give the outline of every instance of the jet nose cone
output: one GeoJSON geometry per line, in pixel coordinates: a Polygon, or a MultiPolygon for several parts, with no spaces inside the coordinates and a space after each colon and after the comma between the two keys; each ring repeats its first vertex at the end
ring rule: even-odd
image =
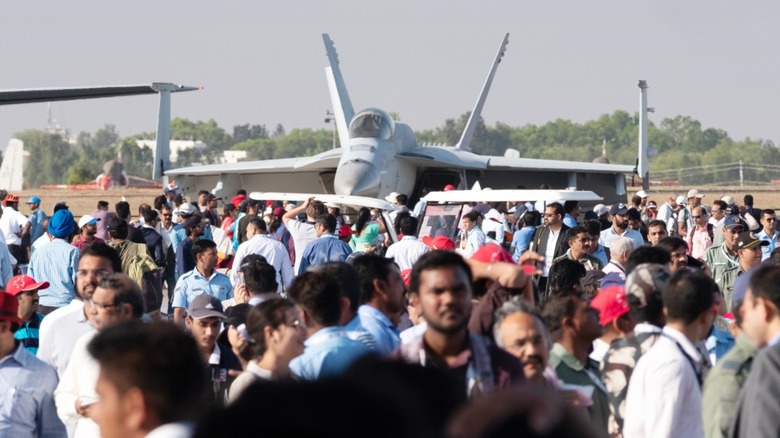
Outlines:
{"type": "Polygon", "coordinates": [[[372,163],[361,160],[353,160],[341,164],[336,173],[334,180],[334,189],[337,195],[350,195],[372,197],[379,197],[380,181],[379,173],[372,163]]]}

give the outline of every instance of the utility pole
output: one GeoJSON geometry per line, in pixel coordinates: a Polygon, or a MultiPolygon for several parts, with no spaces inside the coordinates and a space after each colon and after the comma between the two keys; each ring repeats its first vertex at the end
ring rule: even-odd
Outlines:
{"type": "Polygon", "coordinates": [[[638,146],[638,155],[636,168],[636,172],[642,180],[643,191],[649,190],[649,168],[648,145],[647,114],[650,111],[647,106],[647,91],[648,86],[646,80],[639,80],[638,85],[640,89],[639,133],[638,146]]]}

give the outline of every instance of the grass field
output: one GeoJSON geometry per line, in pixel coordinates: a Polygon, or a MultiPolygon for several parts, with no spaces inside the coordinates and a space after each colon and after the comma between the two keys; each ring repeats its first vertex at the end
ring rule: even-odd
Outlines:
{"type": "MultiPolygon", "coordinates": [[[[120,190],[69,190],[65,189],[27,190],[18,193],[21,204],[34,195],[42,198],[42,207],[47,214],[51,214],[53,204],[59,201],[66,201],[71,211],[76,218],[94,211],[99,200],[106,200],[111,207],[123,197],[130,203],[133,215],[137,216],[137,209],[139,204],[144,202],[152,204],[153,198],[161,193],[161,189],[138,189],[131,188],[120,190]]],[[[719,199],[726,194],[734,197],[741,205],[744,194],[753,194],[756,208],[769,208],[780,209],[780,190],[772,186],[728,187],[713,186],[707,187],[697,187],[705,196],[703,203],[709,206],[713,200],[719,199]]],[[[689,187],[658,186],[660,187],[651,187],[649,199],[654,200],[660,205],[669,197],[680,195],[685,196],[689,187]]],[[[20,205],[21,212],[26,214],[30,211],[24,205],[20,205]]],[[[628,194],[633,195],[639,188],[630,188],[628,194]]]]}

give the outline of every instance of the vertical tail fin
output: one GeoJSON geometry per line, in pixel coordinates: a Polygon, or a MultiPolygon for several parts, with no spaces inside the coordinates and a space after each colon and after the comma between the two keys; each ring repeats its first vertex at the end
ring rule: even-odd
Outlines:
{"type": "Polygon", "coordinates": [[[340,70],[338,56],[333,42],[330,38],[328,34],[323,34],[323,39],[326,49],[330,65],[326,69],[326,75],[338,133],[342,147],[346,147],[346,141],[349,137],[349,129],[348,125],[354,115],[354,110],[348,94],[347,89],[340,70]]]}
{"type": "Polygon", "coordinates": [[[158,92],[160,99],[155,147],[152,179],[158,180],[162,178],[165,171],[170,168],[170,145],[171,127],[170,104],[171,98],[170,93],[174,92],[200,90],[203,87],[195,87],[172,84],[173,83],[153,83],[151,87],[154,91],[158,92]]]}
{"type": "Polygon", "coordinates": [[[498,52],[483,86],[481,93],[475,106],[471,113],[457,146],[459,149],[467,151],[470,150],[470,144],[474,134],[477,124],[494,76],[500,62],[504,55],[508,41],[509,33],[507,33],[504,38],[499,48],[498,52]]]}

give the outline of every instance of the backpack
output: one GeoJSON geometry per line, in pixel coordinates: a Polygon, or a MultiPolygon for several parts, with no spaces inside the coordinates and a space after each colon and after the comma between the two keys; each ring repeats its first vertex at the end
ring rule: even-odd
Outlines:
{"type": "Polygon", "coordinates": [[[137,244],[127,241],[116,247],[120,254],[123,272],[135,281],[141,289],[144,299],[145,309],[145,313],[151,313],[160,310],[163,296],[162,285],[163,280],[162,269],[158,267],[152,258],[148,255],[145,245],[137,244]],[[126,252],[136,250],[132,254],[126,252]]]}
{"type": "MultiPolygon", "coordinates": [[[[713,224],[708,223],[707,226],[707,231],[711,242],[714,242],[714,228],[713,224]]],[[[692,239],[694,234],[696,231],[696,226],[692,227],[689,233],[689,239],[692,239]]]]}

